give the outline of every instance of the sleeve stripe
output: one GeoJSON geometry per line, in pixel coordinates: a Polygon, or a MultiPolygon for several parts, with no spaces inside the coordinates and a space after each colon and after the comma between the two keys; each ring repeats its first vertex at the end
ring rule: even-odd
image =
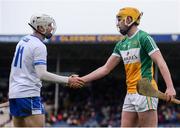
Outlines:
{"type": "Polygon", "coordinates": [[[155,52],[159,50],[159,48],[157,48],[148,53],[149,56],[155,52]]]}
{"type": "Polygon", "coordinates": [[[46,65],[46,62],[35,62],[34,65],[46,65]]]}
{"type": "Polygon", "coordinates": [[[121,57],[119,54],[113,53],[111,54],[118,57],[121,57]]]}
{"type": "Polygon", "coordinates": [[[150,41],[151,45],[153,48],[154,49],[156,49],[158,47],[156,46],[154,41],[151,37],[147,36],[148,40],[150,41]]]}
{"type": "Polygon", "coordinates": [[[46,65],[46,61],[41,59],[42,60],[36,60],[34,61],[34,65],[46,65]]]}

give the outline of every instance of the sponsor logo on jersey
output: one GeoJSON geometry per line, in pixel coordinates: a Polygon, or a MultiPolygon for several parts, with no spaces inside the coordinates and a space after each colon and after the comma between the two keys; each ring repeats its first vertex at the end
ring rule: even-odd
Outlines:
{"type": "Polygon", "coordinates": [[[121,53],[122,59],[123,57],[124,64],[128,64],[138,62],[140,62],[139,51],[140,53],[140,48],[132,48],[134,49],[130,49],[125,51],[120,51],[121,53]]]}

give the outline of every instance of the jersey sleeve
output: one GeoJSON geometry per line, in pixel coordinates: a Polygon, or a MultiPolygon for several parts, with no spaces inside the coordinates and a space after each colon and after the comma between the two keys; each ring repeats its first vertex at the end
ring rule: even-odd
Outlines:
{"type": "Polygon", "coordinates": [[[45,45],[41,45],[37,46],[34,50],[34,62],[33,60],[34,65],[46,65],[47,63],[47,49],[45,45]]]}
{"type": "Polygon", "coordinates": [[[121,57],[121,55],[119,49],[119,44],[118,42],[114,48],[112,55],[116,55],[115,56],[121,57]]]}
{"type": "Polygon", "coordinates": [[[141,43],[141,45],[148,54],[149,55],[150,55],[156,51],[159,50],[159,49],[156,44],[152,37],[148,35],[144,38],[142,38],[141,43]]]}

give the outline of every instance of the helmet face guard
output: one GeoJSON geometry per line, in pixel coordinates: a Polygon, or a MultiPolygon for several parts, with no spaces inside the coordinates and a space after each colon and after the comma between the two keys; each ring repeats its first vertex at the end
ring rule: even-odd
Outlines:
{"type": "Polygon", "coordinates": [[[44,36],[46,37],[44,38],[50,39],[53,34],[55,33],[56,29],[56,24],[54,19],[48,15],[44,14],[39,14],[41,15],[33,15],[30,20],[30,23],[28,23],[33,29],[43,35],[44,36]],[[41,26],[46,30],[43,32],[43,33],[39,31],[38,31],[38,27],[41,26]],[[52,29],[52,31],[50,32],[48,32],[49,27],[53,28],[52,29]]]}

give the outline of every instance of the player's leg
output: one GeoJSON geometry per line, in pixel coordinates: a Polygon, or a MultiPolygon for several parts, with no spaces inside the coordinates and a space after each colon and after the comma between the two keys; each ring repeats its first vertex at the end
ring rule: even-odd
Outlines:
{"type": "Polygon", "coordinates": [[[45,121],[45,117],[42,113],[42,115],[33,115],[25,117],[13,117],[13,123],[15,127],[44,127],[45,121]]]}
{"type": "Polygon", "coordinates": [[[29,97],[27,98],[23,98],[11,99],[9,100],[10,104],[10,112],[13,117],[15,117],[14,120],[14,125],[18,127],[22,120],[22,125],[28,127],[32,125],[33,124],[40,127],[40,126],[44,126],[44,113],[45,113],[43,104],[41,102],[41,98],[39,97],[29,97]]]}
{"type": "Polygon", "coordinates": [[[139,122],[139,126],[142,127],[156,127],[158,122],[157,115],[157,110],[158,100],[157,98],[149,97],[144,96],[137,94],[136,109],[138,113],[139,122]]]}
{"type": "Polygon", "coordinates": [[[155,110],[150,110],[143,112],[139,112],[138,114],[139,122],[139,126],[142,127],[157,127],[158,122],[157,115],[157,111],[155,110]]]}
{"type": "Polygon", "coordinates": [[[44,114],[40,114],[38,115],[32,115],[24,118],[26,126],[31,127],[44,127],[45,125],[45,115],[44,114]]]}
{"type": "Polygon", "coordinates": [[[26,127],[25,122],[23,117],[14,117],[14,115],[12,119],[13,121],[14,127],[25,127],[25,125],[26,127]]]}
{"type": "Polygon", "coordinates": [[[138,117],[137,113],[135,109],[135,107],[132,101],[134,100],[133,98],[133,94],[127,94],[124,101],[123,108],[121,116],[121,127],[131,127],[138,126],[138,117]]]}
{"type": "Polygon", "coordinates": [[[13,123],[15,127],[25,127],[26,125],[25,126],[24,116],[20,115],[24,113],[21,112],[21,104],[18,104],[21,102],[18,100],[22,99],[20,98],[17,99],[9,99],[9,103],[10,113],[12,116],[13,123]]]}
{"type": "Polygon", "coordinates": [[[138,126],[138,116],[136,112],[126,112],[122,111],[121,123],[121,127],[134,127],[138,126]]]}
{"type": "Polygon", "coordinates": [[[27,127],[43,127],[45,124],[45,115],[44,115],[45,113],[44,106],[41,102],[41,98],[39,97],[32,97],[31,100],[31,115],[28,116],[23,119],[25,119],[25,123],[27,127]]]}

